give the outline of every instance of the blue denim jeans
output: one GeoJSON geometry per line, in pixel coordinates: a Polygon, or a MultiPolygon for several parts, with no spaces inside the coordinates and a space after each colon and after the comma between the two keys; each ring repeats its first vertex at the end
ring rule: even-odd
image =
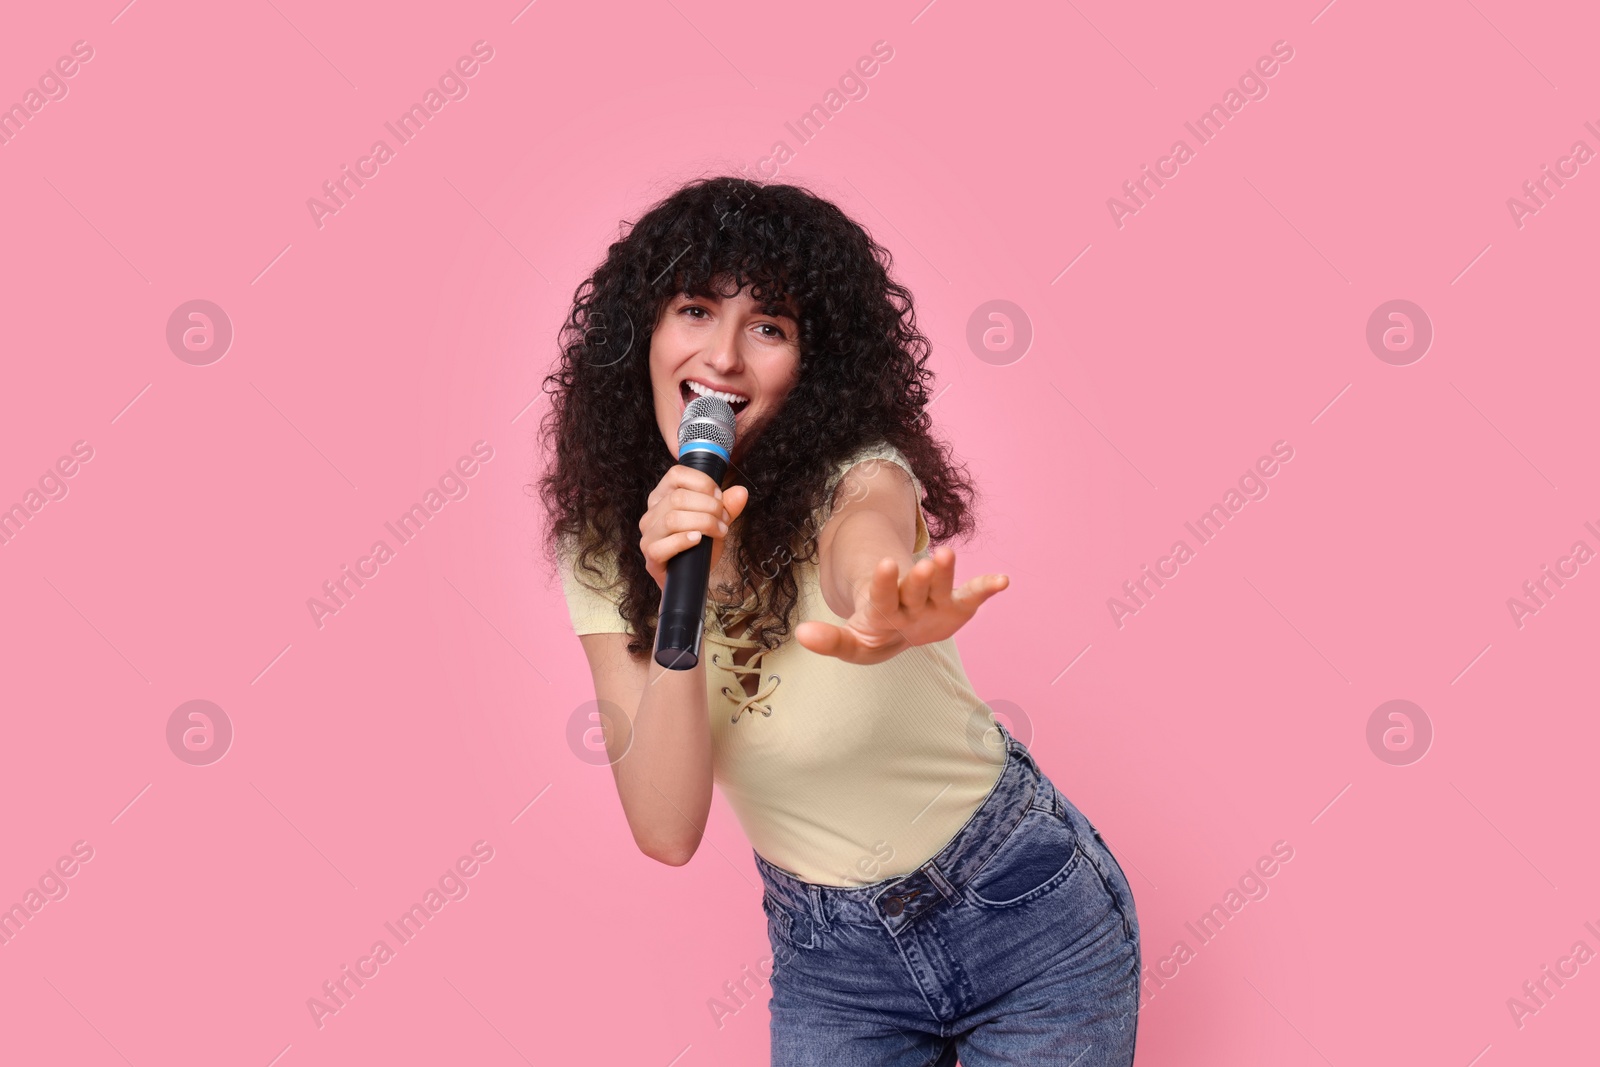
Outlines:
{"type": "Polygon", "coordinates": [[[913,872],[866,886],[836,887],[808,883],[756,856],[774,959],[769,1006],[773,1067],[953,1067],[1045,1064],[1073,1067],[1123,1067],[1133,1063],[1140,982],[1139,924],[1129,883],[1096,829],[1040,770],[1028,749],[1001,726],[1007,765],[984,801],[941,852],[913,872]]]}

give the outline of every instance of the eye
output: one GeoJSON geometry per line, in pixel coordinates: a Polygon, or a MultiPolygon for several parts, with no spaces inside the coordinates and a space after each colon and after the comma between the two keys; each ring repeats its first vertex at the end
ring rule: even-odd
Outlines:
{"type": "Polygon", "coordinates": [[[770,330],[774,332],[762,335],[770,339],[786,339],[787,336],[783,330],[775,324],[771,323],[759,323],[757,329],[770,330]]]}
{"type": "Polygon", "coordinates": [[[701,315],[692,315],[689,317],[698,317],[709,314],[706,309],[698,305],[690,304],[680,309],[680,314],[687,314],[691,312],[696,312],[701,315]]]}

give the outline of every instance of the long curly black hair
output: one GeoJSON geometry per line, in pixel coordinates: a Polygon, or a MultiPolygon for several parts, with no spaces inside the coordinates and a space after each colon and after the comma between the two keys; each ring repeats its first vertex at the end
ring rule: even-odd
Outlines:
{"type": "Polygon", "coordinates": [[[649,494],[676,460],[658,427],[650,373],[649,342],[663,308],[678,293],[732,295],[748,284],[757,301],[787,298],[798,310],[799,374],[779,416],[768,422],[734,471],[734,483],[748,487],[749,503],[731,527],[724,545],[746,586],[736,594],[757,598],[746,637],[773,648],[788,634],[798,595],[796,563],[816,561],[819,508],[830,472],[859,447],[885,440],[903,452],[921,482],[931,543],[971,533],[974,487],[945,444],[934,438],[929,414],[929,342],[917,329],[910,291],[890,278],[891,255],[834,204],[794,185],[759,183],[735,176],[692,180],[626,226],[594,273],[580,284],[559,335],[560,363],[543,381],[553,400],[539,427],[545,453],[554,460],[538,483],[538,494],[551,520],[545,530],[545,559],[559,567],[563,539],[577,546],[578,566],[602,581],[606,561],[625,587],[619,607],[631,630],[628,652],[637,657],[652,649],[661,591],[646,570],[637,527],[649,494]]]}

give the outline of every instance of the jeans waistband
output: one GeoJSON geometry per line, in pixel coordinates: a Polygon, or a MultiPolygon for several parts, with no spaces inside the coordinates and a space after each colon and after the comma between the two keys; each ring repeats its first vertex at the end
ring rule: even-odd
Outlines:
{"type": "Polygon", "coordinates": [[[1006,765],[982,803],[941,852],[911,872],[865,886],[843,887],[812,884],[754,854],[768,894],[781,906],[822,926],[835,922],[886,926],[895,935],[942,901],[955,899],[962,886],[979,870],[1029,810],[1051,811],[1087,839],[1093,829],[1039,768],[1028,748],[996,721],[1006,748],[1006,765]]]}

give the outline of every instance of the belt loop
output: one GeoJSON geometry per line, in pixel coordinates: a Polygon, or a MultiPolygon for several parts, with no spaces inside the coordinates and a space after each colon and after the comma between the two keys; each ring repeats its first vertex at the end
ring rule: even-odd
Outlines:
{"type": "Polygon", "coordinates": [[[922,869],[928,878],[947,900],[955,900],[957,896],[957,890],[931,859],[922,869]]]}
{"type": "Polygon", "coordinates": [[[821,887],[807,882],[805,887],[813,916],[819,927],[826,927],[828,923],[823,904],[821,887]]]}

